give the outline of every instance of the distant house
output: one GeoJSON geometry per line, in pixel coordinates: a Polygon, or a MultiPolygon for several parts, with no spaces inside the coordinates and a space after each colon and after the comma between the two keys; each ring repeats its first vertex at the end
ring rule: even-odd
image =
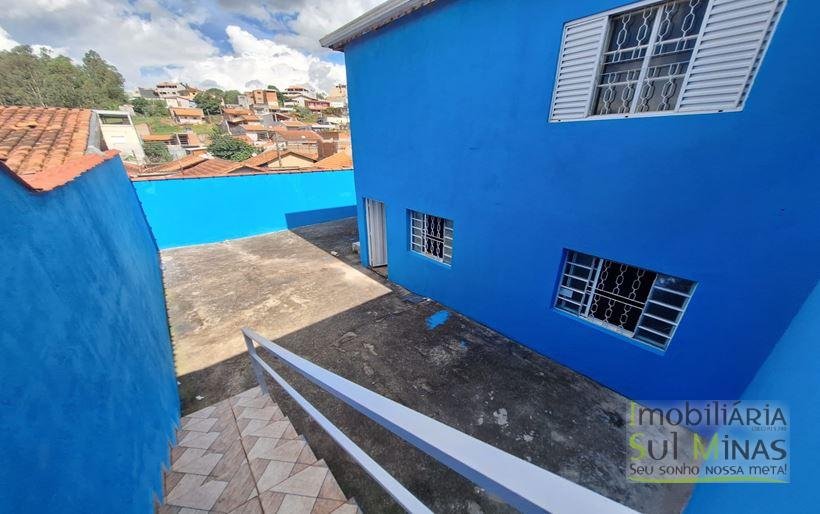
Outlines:
{"type": "Polygon", "coordinates": [[[259,168],[276,169],[311,169],[315,168],[316,159],[311,156],[294,151],[273,149],[269,150],[243,161],[243,164],[259,168]]]}
{"type": "Polygon", "coordinates": [[[306,86],[300,85],[294,85],[287,87],[283,93],[287,97],[293,97],[301,95],[309,98],[313,98],[314,94],[313,90],[306,86]]]}
{"type": "Polygon", "coordinates": [[[167,96],[163,98],[163,99],[167,107],[194,108],[196,107],[196,103],[191,99],[184,96],[167,96]]]}
{"type": "Polygon", "coordinates": [[[186,88],[182,85],[177,83],[171,82],[163,82],[156,84],[155,91],[158,96],[163,99],[168,97],[172,97],[179,96],[186,88]]]}
{"type": "Polygon", "coordinates": [[[205,123],[205,118],[203,110],[198,108],[191,108],[173,107],[169,109],[172,120],[179,124],[200,124],[205,123]]]}
{"type": "MultiPolygon", "coordinates": [[[[363,264],[389,267],[389,276],[405,288],[441,302],[626,395],[638,399],[738,398],[819,281],[820,237],[817,104],[794,92],[814,90],[820,76],[816,65],[793,72],[805,47],[817,48],[816,23],[820,3],[776,0],[641,1],[624,4],[623,0],[504,2],[449,1],[394,1],[321,40],[325,46],[345,51],[357,155],[356,179],[363,264]],[[402,97],[402,112],[425,113],[397,120],[390,104],[402,97]],[[484,108],[488,95],[493,100],[490,124],[484,108]]],[[[817,360],[816,344],[806,357],[817,360]]]]}
{"type": "Polygon", "coordinates": [[[139,164],[144,162],[145,156],[139,136],[133,124],[130,114],[123,111],[95,110],[93,114],[97,117],[104,144],[104,149],[110,149],[119,151],[123,160],[135,162],[139,164]]]}
{"type": "Polygon", "coordinates": [[[262,89],[257,89],[246,93],[245,95],[250,100],[250,104],[275,109],[281,106],[279,100],[276,90],[262,89]]]}
{"type": "Polygon", "coordinates": [[[319,169],[328,170],[332,170],[353,169],[353,163],[352,156],[348,152],[340,151],[316,162],[314,166],[319,169]]]}
{"type": "Polygon", "coordinates": [[[156,142],[164,144],[173,158],[178,159],[192,153],[199,153],[205,150],[205,149],[198,135],[192,132],[182,132],[170,134],[146,134],[141,136],[144,143],[152,142],[156,142]]]}
{"type": "Polygon", "coordinates": [[[156,100],[160,98],[156,91],[153,89],[141,88],[141,87],[137,89],[137,93],[139,97],[149,100],[156,100]]]}
{"type": "Polygon", "coordinates": [[[280,148],[292,151],[309,157],[313,159],[319,159],[328,155],[325,150],[321,148],[322,137],[316,133],[310,130],[290,130],[278,128],[270,132],[270,139],[280,148]]]}

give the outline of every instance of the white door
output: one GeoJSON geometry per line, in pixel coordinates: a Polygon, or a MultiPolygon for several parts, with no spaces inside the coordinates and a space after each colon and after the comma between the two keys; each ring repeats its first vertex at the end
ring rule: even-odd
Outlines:
{"type": "Polygon", "coordinates": [[[370,199],[366,199],[366,218],[367,228],[369,265],[372,267],[387,266],[386,228],[385,211],[384,203],[370,199]]]}

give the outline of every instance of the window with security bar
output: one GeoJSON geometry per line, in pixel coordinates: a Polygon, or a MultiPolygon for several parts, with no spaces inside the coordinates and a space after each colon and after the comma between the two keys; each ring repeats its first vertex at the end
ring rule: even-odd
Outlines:
{"type": "Polygon", "coordinates": [[[410,211],[410,234],[411,250],[448,265],[452,263],[453,225],[452,220],[415,211],[410,211]]]}
{"type": "Polygon", "coordinates": [[[646,1],[567,23],[564,30],[549,121],[565,121],[601,117],[627,117],[647,115],[719,112],[742,110],[787,0],[680,0],[646,1]]]}
{"type": "Polygon", "coordinates": [[[626,264],[574,251],[567,251],[559,288],[556,296],[555,307],[619,333],[661,349],[666,349],[676,330],[687,307],[695,287],[695,282],[626,264]]]}

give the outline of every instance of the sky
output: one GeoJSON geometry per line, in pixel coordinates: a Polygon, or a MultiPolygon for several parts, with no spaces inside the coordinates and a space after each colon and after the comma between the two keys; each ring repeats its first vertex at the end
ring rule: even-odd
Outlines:
{"type": "Polygon", "coordinates": [[[0,0],[0,51],[20,44],[28,44],[79,60],[87,50],[93,49],[114,65],[124,77],[129,91],[139,86],[148,87],[165,80],[180,81],[199,87],[216,87],[243,91],[272,84],[280,88],[295,84],[307,84],[320,91],[326,91],[336,84],[346,82],[343,54],[321,48],[317,40],[384,1],[382,0],[0,0]]]}

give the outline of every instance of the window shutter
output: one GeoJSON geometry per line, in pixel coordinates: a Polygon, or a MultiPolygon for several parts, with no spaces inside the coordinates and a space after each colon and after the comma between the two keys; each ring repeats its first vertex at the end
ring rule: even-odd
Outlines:
{"type": "Polygon", "coordinates": [[[695,48],[691,63],[683,83],[678,105],[679,112],[732,110],[741,109],[782,10],[785,0],[712,0],[702,26],[701,35],[695,48]]]}
{"type": "Polygon", "coordinates": [[[595,83],[602,46],[607,24],[607,16],[594,18],[566,24],[564,29],[550,117],[550,121],[558,121],[586,117],[589,111],[592,93],[595,83]]]}

